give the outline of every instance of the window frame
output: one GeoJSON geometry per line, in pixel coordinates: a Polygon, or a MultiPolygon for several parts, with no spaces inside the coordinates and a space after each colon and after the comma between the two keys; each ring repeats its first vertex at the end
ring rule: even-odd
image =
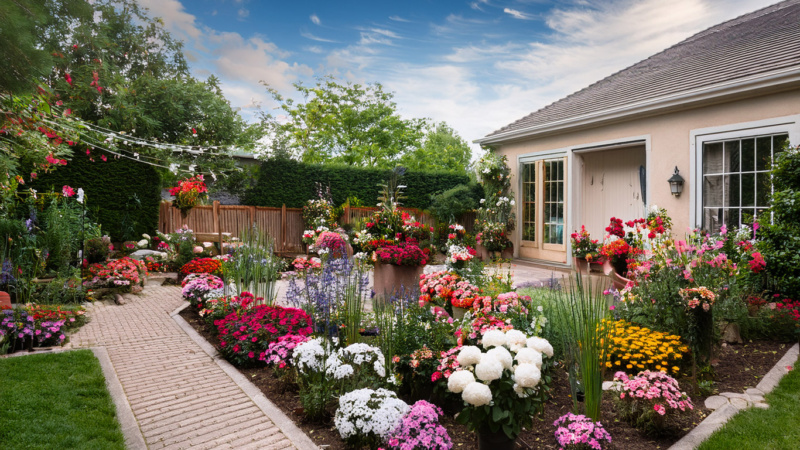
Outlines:
{"type": "Polygon", "coordinates": [[[800,115],[789,116],[750,122],[698,129],[690,131],[690,166],[691,180],[689,184],[691,201],[690,214],[690,223],[696,228],[702,228],[704,215],[703,188],[704,177],[703,170],[703,149],[705,144],[723,141],[780,134],[788,134],[789,143],[800,141],[800,115]]]}

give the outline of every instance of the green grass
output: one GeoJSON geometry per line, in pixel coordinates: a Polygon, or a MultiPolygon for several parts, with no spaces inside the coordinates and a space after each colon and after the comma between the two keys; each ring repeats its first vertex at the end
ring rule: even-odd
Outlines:
{"type": "Polygon", "coordinates": [[[82,350],[60,353],[36,355],[0,359],[0,446],[4,449],[125,449],[124,440],[115,413],[115,408],[105,385],[105,380],[99,363],[90,350],[82,350]]]}
{"type": "Polygon", "coordinates": [[[775,390],[766,396],[766,400],[771,408],[764,410],[753,408],[740,412],[698,448],[701,450],[724,449],[745,449],[756,448],[760,450],[787,449],[797,449],[800,445],[800,367],[795,363],[795,368],[786,375],[775,390]]]}

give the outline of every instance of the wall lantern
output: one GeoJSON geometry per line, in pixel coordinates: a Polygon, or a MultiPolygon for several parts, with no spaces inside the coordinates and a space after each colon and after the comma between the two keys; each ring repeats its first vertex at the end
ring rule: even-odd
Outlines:
{"type": "Polygon", "coordinates": [[[677,166],[676,165],[675,171],[671,178],[667,179],[670,185],[671,192],[675,197],[679,197],[683,189],[684,179],[679,173],[677,166]]]}

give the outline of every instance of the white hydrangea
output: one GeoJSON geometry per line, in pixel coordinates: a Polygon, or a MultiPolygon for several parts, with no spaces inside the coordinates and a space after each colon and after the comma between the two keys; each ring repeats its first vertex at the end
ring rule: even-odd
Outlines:
{"type": "Polygon", "coordinates": [[[474,346],[464,346],[460,351],[457,357],[458,364],[463,367],[470,366],[479,363],[481,359],[482,352],[478,347],[474,346]]]}
{"type": "Polygon", "coordinates": [[[324,342],[322,338],[315,338],[300,344],[294,348],[292,358],[292,363],[301,374],[308,374],[312,372],[320,372],[325,370],[325,362],[326,352],[323,346],[324,342]]]}
{"type": "Polygon", "coordinates": [[[384,389],[373,390],[369,389],[360,389],[342,395],[339,400],[339,407],[335,414],[334,423],[342,438],[346,439],[359,435],[375,435],[384,440],[396,426],[409,409],[409,405],[397,398],[394,392],[384,389]]]}
{"type": "Polygon", "coordinates": [[[531,348],[523,348],[518,351],[515,358],[520,364],[532,364],[539,368],[541,368],[543,361],[542,353],[538,351],[531,348]]]}
{"type": "Polygon", "coordinates": [[[514,375],[514,381],[520,386],[524,388],[532,388],[537,386],[541,379],[541,372],[534,364],[519,364],[516,369],[514,375]]]}
{"type": "Polygon", "coordinates": [[[526,398],[530,395],[525,391],[527,390],[518,384],[516,382],[513,386],[513,389],[518,396],[518,397],[522,398],[526,398]]]}
{"type": "Polygon", "coordinates": [[[527,340],[527,347],[538,351],[550,357],[554,356],[553,355],[553,348],[551,344],[546,340],[542,338],[538,337],[532,337],[527,340]]]}
{"type": "Polygon", "coordinates": [[[486,354],[496,359],[500,362],[504,369],[511,370],[513,363],[513,359],[511,353],[504,347],[495,347],[489,350],[488,350],[486,354]]]}
{"type": "Polygon", "coordinates": [[[488,348],[496,346],[504,346],[507,342],[506,338],[506,334],[500,330],[494,329],[486,332],[483,336],[482,344],[484,348],[488,348]]]}
{"type": "Polygon", "coordinates": [[[492,393],[490,387],[484,384],[477,382],[473,382],[465,387],[462,393],[462,399],[469,404],[476,406],[481,406],[490,404],[492,400],[492,393]]]}
{"type": "Polygon", "coordinates": [[[524,333],[520,331],[515,329],[511,329],[506,332],[507,345],[511,351],[517,351],[522,348],[526,346],[527,337],[524,333]]]}
{"type": "Polygon", "coordinates": [[[471,371],[465,370],[458,370],[450,375],[448,379],[448,390],[454,393],[461,393],[466,386],[476,381],[474,376],[471,371]]]}
{"type": "Polygon", "coordinates": [[[475,374],[477,378],[483,381],[491,382],[502,377],[503,371],[503,367],[502,363],[492,356],[484,354],[481,359],[480,363],[475,366],[475,374]]]}

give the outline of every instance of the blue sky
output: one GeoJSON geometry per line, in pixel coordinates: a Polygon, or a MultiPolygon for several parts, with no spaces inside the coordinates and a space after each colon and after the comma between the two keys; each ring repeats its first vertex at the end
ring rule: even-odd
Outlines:
{"type": "Polygon", "coordinates": [[[423,117],[447,122],[469,142],[571,93],[662,50],[710,26],[776,2],[772,0],[590,0],[556,1],[540,0],[390,1],[138,0],[141,5],[150,9],[151,16],[162,18],[168,30],[183,41],[193,74],[202,79],[213,73],[221,79],[225,96],[251,121],[260,109],[280,114],[260,81],[291,97],[293,83],[313,84],[315,77],[331,74],[343,81],[380,83],[394,94],[400,113],[406,117],[423,117]]]}

